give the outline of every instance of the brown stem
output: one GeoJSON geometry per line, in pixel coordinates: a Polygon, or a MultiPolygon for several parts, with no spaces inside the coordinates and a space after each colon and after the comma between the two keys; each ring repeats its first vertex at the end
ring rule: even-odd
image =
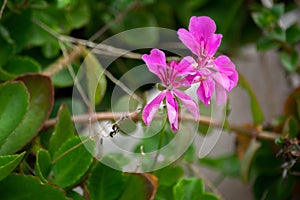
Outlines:
{"type": "MultiPolygon", "coordinates": [[[[97,113],[76,115],[72,117],[72,121],[77,124],[87,124],[90,122],[94,122],[104,120],[117,120],[125,116],[123,112],[99,112],[97,113]]],[[[255,137],[260,139],[269,140],[274,140],[280,136],[280,133],[273,132],[267,131],[261,131],[254,128],[249,128],[231,124],[226,128],[230,131],[234,131],[233,132],[251,137],[255,137]]],[[[212,126],[216,128],[223,128],[223,124],[221,123],[216,122],[210,119],[209,117],[201,116],[198,121],[200,125],[201,124],[208,125],[212,126]]],[[[43,128],[43,129],[47,129],[52,127],[55,126],[57,120],[55,117],[54,119],[50,119],[45,122],[43,128]]],[[[130,118],[135,121],[139,121],[140,120],[139,113],[135,111],[128,114],[127,115],[128,118],[130,118]]],[[[183,116],[180,120],[194,121],[194,118],[191,116],[183,116]]]]}
{"type": "Polygon", "coordinates": [[[80,46],[74,46],[70,51],[70,53],[62,57],[57,60],[43,71],[43,74],[46,75],[51,76],[57,73],[66,67],[73,61],[78,58],[82,55],[82,52],[80,46]]]}

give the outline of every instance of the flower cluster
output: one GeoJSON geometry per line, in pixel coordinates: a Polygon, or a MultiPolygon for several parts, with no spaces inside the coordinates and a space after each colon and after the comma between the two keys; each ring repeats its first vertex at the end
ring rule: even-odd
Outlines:
{"type": "Polygon", "coordinates": [[[214,91],[216,94],[216,103],[221,104],[225,103],[227,99],[227,92],[236,86],[238,81],[238,74],[233,63],[228,57],[223,55],[214,58],[214,56],[221,43],[222,34],[215,34],[216,28],[216,24],[211,18],[204,16],[199,17],[191,17],[188,30],[182,28],[178,30],[178,37],[186,47],[187,46],[196,57],[195,59],[189,56],[185,57],[179,62],[172,61],[167,64],[165,54],[157,49],[152,49],[149,55],[145,54],[142,57],[150,71],[158,76],[162,82],[161,91],[153,100],[144,107],[142,117],[146,125],[150,124],[163,101],[164,101],[167,109],[167,114],[170,125],[173,131],[178,131],[178,101],[180,100],[185,107],[191,112],[196,121],[199,117],[198,105],[192,98],[178,88],[188,87],[196,83],[200,83],[197,91],[197,95],[201,101],[207,106],[209,105],[214,91]]]}

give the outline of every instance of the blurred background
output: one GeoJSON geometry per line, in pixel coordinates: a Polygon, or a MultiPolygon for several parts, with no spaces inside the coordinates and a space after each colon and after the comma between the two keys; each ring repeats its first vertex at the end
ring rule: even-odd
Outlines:
{"type": "MultiPolygon", "coordinates": [[[[163,1],[153,0],[52,0],[10,0],[6,2],[6,8],[1,10],[0,33],[0,80],[5,81],[27,72],[40,72],[53,63],[62,55],[61,46],[55,37],[56,33],[99,43],[116,34],[130,29],[144,27],[158,27],[171,29],[175,31],[182,27],[187,28],[191,16],[210,16],[217,24],[217,33],[224,35],[218,53],[228,55],[236,65],[238,71],[242,77],[242,83],[230,93],[227,123],[246,128],[255,128],[278,133],[295,132],[293,139],[299,137],[299,88],[299,68],[300,18],[299,1],[288,0],[284,1],[260,0],[185,0],[167,0],[163,1]],[[15,70],[11,66],[20,61],[15,56],[30,58],[29,67],[23,69],[15,70]]],[[[212,151],[207,157],[196,162],[201,166],[201,173],[225,199],[241,199],[245,200],[258,199],[300,199],[299,189],[299,176],[282,174],[300,169],[297,163],[300,154],[295,154],[289,150],[289,146],[285,146],[284,139],[277,141],[279,146],[275,146],[274,141],[262,140],[260,148],[252,158],[248,181],[240,174],[241,163],[250,144],[251,137],[236,136],[231,130],[224,131],[212,151]],[[284,149],[283,156],[275,157],[280,148],[284,149]]],[[[55,87],[56,98],[51,116],[55,118],[59,105],[63,102],[71,106],[72,89],[74,82],[69,71],[65,69],[51,77],[55,87]]],[[[109,70],[117,79],[133,67],[144,63],[140,60],[124,59],[119,59],[110,65],[109,70]]],[[[97,107],[98,112],[110,110],[111,94],[114,83],[108,80],[106,92],[102,101],[97,107]]],[[[154,86],[148,85],[139,89],[136,93],[142,96],[143,92],[154,86]]],[[[138,38],[126,38],[127,45],[137,42],[138,38]]],[[[79,69],[80,61],[71,64],[75,72],[79,69]]],[[[148,49],[136,51],[142,53],[148,52],[148,49]]],[[[199,134],[208,134],[202,129],[199,134]]],[[[150,39],[154,37],[152,33],[148,33],[150,39]]],[[[299,146],[297,142],[295,147],[299,152],[299,146]]],[[[4,4],[5,0],[0,0],[0,5],[4,4]]]]}

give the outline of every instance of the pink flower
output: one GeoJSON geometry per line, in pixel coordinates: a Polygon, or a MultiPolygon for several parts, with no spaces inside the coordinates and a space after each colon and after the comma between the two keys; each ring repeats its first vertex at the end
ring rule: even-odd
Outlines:
{"type": "Polygon", "coordinates": [[[167,114],[170,125],[173,131],[178,131],[178,100],[180,100],[185,107],[190,111],[195,119],[196,121],[199,117],[198,106],[196,102],[189,96],[177,88],[184,86],[188,86],[191,84],[185,78],[186,75],[193,73],[195,61],[192,57],[185,57],[179,62],[172,61],[168,66],[166,60],[165,54],[161,51],[157,49],[152,49],[149,55],[145,54],[142,57],[150,71],[158,76],[162,82],[162,85],[165,89],[159,93],[152,101],[145,106],[142,115],[142,117],[146,125],[150,124],[158,110],[163,100],[165,100],[167,110],[167,114]]]}
{"type": "Polygon", "coordinates": [[[227,101],[227,95],[226,91],[229,91],[237,85],[238,79],[238,74],[236,70],[235,71],[235,66],[227,56],[220,56],[216,58],[214,56],[221,43],[222,35],[220,34],[215,34],[216,29],[216,25],[214,21],[210,18],[205,16],[197,17],[193,16],[195,17],[191,17],[189,25],[188,30],[182,28],[177,31],[179,38],[198,58],[198,65],[195,69],[196,73],[186,78],[194,83],[196,82],[200,82],[200,85],[197,91],[197,94],[200,100],[206,105],[210,105],[210,100],[214,91],[216,90],[216,98],[217,104],[221,104],[227,101]]]}

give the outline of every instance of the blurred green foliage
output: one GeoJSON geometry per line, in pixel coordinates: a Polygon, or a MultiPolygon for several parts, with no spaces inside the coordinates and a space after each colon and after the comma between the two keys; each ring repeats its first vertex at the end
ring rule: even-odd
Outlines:
{"type": "MultiPolygon", "coordinates": [[[[187,177],[187,174],[198,175],[190,167],[195,163],[207,166],[220,172],[221,177],[239,178],[253,183],[253,191],[255,199],[266,199],[279,200],[299,197],[298,184],[300,150],[299,146],[300,108],[299,95],[297,91],[287,100],[285,112],[277,125],[261,128],[283,133],[280,137],[274,141],[249,142],[246,138],[247,147],[243,152],[243,159],[236,155],[225,155],[215,158],[205,158],[197,160],[194,146],[189,147],[184,155],[174,164],[150,174],[124,173],[110,168],[95,160],[86,149],[93,149],[95,144],[87,138],[78,137],[70,115],[86,112],[86,106],[82,102],[74,100],[73,105],[78,113],[71,113],[72,103],[72,89],[74,82],[72,74],[79,70],[83,56],[89,54],[88,50],[70,62],[68,68],[64,68],[50,77],[41,74],[50,66],[65,58],[64,51],[71,51],[74,41],[62,43],[59,39],[70,37],[100,42],[118,33],[134,28],[154,26],[176,30],[181,27],[187,28],[190,17],[195,16],[207,15],[214,19],[217,25],[217,33],[223,34],[221,49],[222,53],[235,55],[243,45],[256,42],[258,51],[276,50],[287,73],[299,73],[299,57],[300,27],[296,22],[284,28],[279,22],[287,13],[300,9],[294,1],[277,1],[270,7],[266,7],[254,0],[243,1],[239,0],[190,0],[186,1],[174,0],[159,1],[155,0],[0,0],[2,11],[0,21],[0,154],[0,186],[1,198],[8,199],[68,199],[130,199],[134,198],[143,199],[217,199],[216,195],[204,191],[203,179],[187,177]],[[49,116],[56,117],[55,129],[41,130],[49,116]],[[73,190],[77,185],[83,189],[82,195],[73,190]],[[85,140],[85,146],[80,144],[85,140]]],[[[95,55],[91,55],[86,62],[85,76],[79,78],[89,81],[87,98],[101,110],[109,111],[113,83],[103,75],[98,83],[93,75],[103,70],[95,55]],[[96,89],[97,95],[92,94],[96,89]]],[[[240,85],[249,94],[253,120],[253,124],[258,127],[262,126],[264,116],[253,91],[245,79],[241,79],[240,85]]],[[[141,61],[121,59],[111,64],[109,70],[117,79],[141,61]]],[[[136,147],[136,152],[140,152],[140,145],[146,153],[157,148],[159,135],[143,139],[136,147]]],[[[116,154],[104,158],[108,162],[123,166],[128,165],[128,158],[116,154]]],[[[162,146],[168,144],[175,134],[166,128],[162,140],[162,146]]],[[[207,126],[200,126],[199,131],[206,134],[207,126]]],[[[135,42],[136,38],[126,38],[127,43],[135,42]]],[[[150,31],[147,35],[150,39],[155,37],[150,31]]],[[[150,126],[145,133],[153,131],[150,126]]]]}

